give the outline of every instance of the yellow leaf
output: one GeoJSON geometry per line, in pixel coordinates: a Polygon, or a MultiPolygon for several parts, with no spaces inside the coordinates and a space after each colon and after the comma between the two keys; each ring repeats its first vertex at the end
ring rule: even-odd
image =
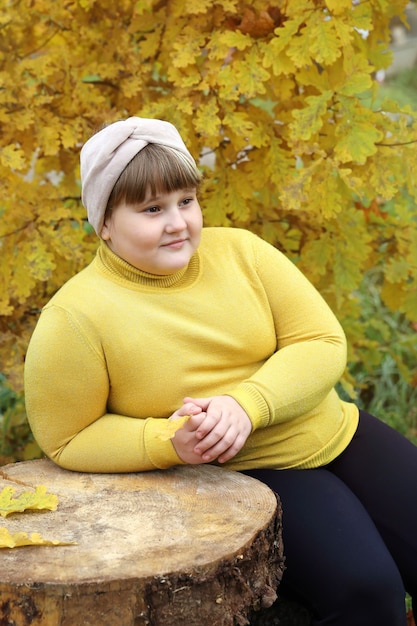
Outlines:
{"type": "Polygon", "coordinates": [[[188,29],[184,29],[184,31],[173,45],[174,53],[172,57],[172,63],[174,67],[183,68],[190,66],[195,66],[196,60],[201,55],[201,50],[204,44],[204,38],[196,36],[196,33],[191,33],[188,29]]]}
{"type": "Polygon", "coordinates": [[[345,95],[350,96],[359,94],[371,88],[372,86],[372,82],[371,73],[373,69],[368,60],[354,54],[354,50],[350,48],[346,48],[346,54],[343,60],[343,69],[346,75],[338,91],[345,95]]]}
{"type": "Polygon", "coordinates": [[[319,163],[317,162],[310,165],[296,170],[290,173],[287,180],[282,184],[280,192],[280,199],[283,205],[292,210],[299,210],[301,205],[311,200],[310,190],[313,174],[319,163]]]}
{"type": "Polygon", "coordinates": [[[175,419],[164,420],[160,420],[161,424],[155,430],[156,438],[162,441],[167,441],[171,439],[175,436],[176,431],[183,427],[185,423],[189,420],[191,416],[187,415],[186,416],[182,416],[175,419]]]}
{"type": "Polygon", "coordinates": [[[77,145],[78,138],[77,135],[71,127],[68,125],[60,129],[60,135],[63,147],[66,148],[71,148],[77,145]]]}
{"type": "Polygon", "coordinates": [[[259,60],[259,49],[254,45],[245,55],[242,61],[235,66],[229,65],[224,66],[220,71],[218,75],[218,82],[221,87],[220,94],[227,99],[238,99],[240,93],[247,99],[258,97],[266,92],[265,85],[270,78],[270,74],[261,64],[259,60]]]}
{"type": "MultiPolygon", "coordinates": [[[[316,62],[320,63],[331,64],[341,55],[343,42],[341,42],[339,34],[335,32],[335,20],[327,19],[327,16],[323,16],[316,15],[309,34],[310,44],[309,51],[316,62]]],[[[339,30],[343,24],[339,21],[339,30]]]]}
{"type": "Polygon", "coordinates": [[[142,16],[142,14],[149,10],[152,6],[152,0],[138,0],[135,4],[135,10],[136,14],[142,16]]]}
{"type": "Polygon", "coordinates": [[[224,60],[230,55],[231,49],[235,48],[238,50],[243,50],[251,45],[251,38],[238,31],[227,31],[226,33],[213,31],[208,46],[209,54],[211,59],[217,59],[224,60]]]}
{"type": "Polygon", "coordinates": [[[95,2],[95,0],[79,0],[79,3],[82,8],[86,10],[90,9],[90,8],[95,2]]]}
{"type": "Polygon", "coordinates": [[[25,155],[22,149],[15,144],[13,145],[8,145],[3,148],[0,153],[0,161],[4,166],[13,170],[21,170],[25,168],[26,164],[25,155]]]}
{"type": "Polygon", "coordinates": [[[36,487],[35,492],[31,491],[24,492],[16,498],[12,497],[15,492],[15,489],[11,487],[5,487],[0,494],[0,516],[5,517],[12,513],[22,512],[26,510],[42,510],[46,509],[51,510],[56,510],[58,503],[58,499],[56,495],[51,494],[47,494],[47,488],[41,485],[36,487]]]}
{"type": "MultiPolygon", "coordinates": [[[[159,29],[155,27],[155,29],[145,34],[139,44],[139,48],[140,54],[142,58],[146,59],[154,57],[157,53],[159,44],[160,44],[161,34],[159,29]]],[[[140,83],[137,78],[134,74],[129,77],[131,82],[137,86],[135,87],[139,89],[140,83]]],[[[123,81],[123,86],[125,83],[123,81]]]]}
{"type": "Polygon", "coordinates": [[[332,267],[334,262],[335,248],[334,238],[328,233],[323,233],[320,239],[311,240],[306,243],[303,248],[301,260],[299,264],[300,269],[309,275],[310,279],[317,284],[320,276],[325,276],[329,266],[332,267]]]}
{"type": "Polygon", "coordinates": [[[204,135],[208,134],[209,136],[218,134],[221,127],[221,121],[218,114],[219,110],[216,100],[212,98],[205,104],[200,106],[196,114],[194,123],[196,132],[200,133],[204,135]]]}
{"type": "Polygon", "coordinates": [[[282,51],[288,46],[290,45],[294,38],[297,34],[301,25],[302,25],[305,16],[301,14],[296,16],[292,20],[291,18],[284,21],[283,25],[276,29],[275,33],[277,36],[275,40],[271,40],[271,45],[273,49],[275,54],[276,54],[282,51]]]}
{"type": "Polygon", "coordinates": [[[372,80],[369,73],[360,72],[362,73],[355,73],[348,77],[345,82],[340,91],[344,95],[350,96],[360,94],[368,89],[370,89],[372,85],[372,80]]]}
{"type": "Polygon", "coordinates": [[[394,311],[402,310],[407,291],[404,283],[392,283],[388,281],[385,281],[381,289],[381,295],[382,299],[387,306],[389,308],[394,311]]]}
{"type": "Polygon", "coordinates": [[[271,181],[275,183],[280,188],[282,184],[285,173],[290,169],[291,163],[290,159],[288,157],[288,151],[285,150],[282,140],[274,137],[271,140],[266,161],[266,171],[271,181]]]}
{"type": "Polygon", "coordinates": [[[12,548],[33,545],[74,545],[76,542],[64,542],[57,540],[52,540],[44,539],[40,533],[31,533],[30,537],[26,532],[19,532],[12,534],[5,528],[0,528],[0,548],[12,548]]]}
{"type": "Polygon", "coordinates": [[[251,133],[254,126],[254,121],[250,120],[246,112],[237,112],[233,113],[227,113],[223,120],[223,125],[228,128],[234,133],[238,135],[242,135],[248,137],[251,133]]]}
{"type": "MultiPolygon", "coordinates": [[[[331,79],[331,68],[326,72],[320,72],[318,66],[313,64],[301,68],[298,74],[298,81],[303,85],[310,85],[315,87],[319,92],[323,92],[332,88],[334,89],[334,85],[331,79]]],[[[340,78],[340,68],[337,68],[337,77],[340,78]]],[[[335,65],[332,66],[334,69],[335,65]]]]}
{"type": "Polygon", "coordinates": [[[306,140],[311,138],[323,125],[323,117],[326,113],[329,101],[333,95],[331,90],[327,90],[318,96],[309,96],[305,98],[307,105],[306,107],[293,111],[293,116],[296,121],[291,123],[291,132],[294,137],[306,140]]]}
{"type": "Polygon", "coordinates": [[[26,271],[29,271],[31,275],[42,281],[47,281],[50,277],[52,272],[55,268],[53,254],[47,250],[43,241],[38,236],[31,241],[29,246],[26,246],[25,261],[26,271]]]}
{"type": "Polygon", "coordinates": [[[357,120],[346,120],[345,124],[340,126],[340,130],[343,130],[343,134],[335,147],[335,153],[342,163],[352,161],[361,164],[365,163],[366,159],[377,152],[376,142],[381,141],[383,134],[371,124],[365,121],[357,120]]]}
{"type": "Polygon", "coordinates": [[[263,53],[263,66],[266,68],[271,68],[272,73],[276,76],[280,76],[283,75],[288,78],[288,77],[294,70],[294,65],[283,49],[285,47],[284,42],[277,38],[271,40],[266,44],[260,43],[260,48],[263,53]]]}
{"type": "Polygon", "coordinates": [[[252,45],[252,40],[248,35],[244,34],[239,31],[229,31],[222,34],[221,42],[229,48],[235,48],[239,50],[243,50],[252,45]]]}
{"type": "Polygon", "coordinates": [[[225,213],[224,208],[226,205],[226,195],[224,182],[226,178],[225,171],[226,167],[219,173],[217,171],[215,176],[207,174],[204,184],[206,202],[205,205],[204,216],[206,223],[212,226],[230,226],[230,220],[225,213]]]}
{"type": "Polygon", "coordinates": [[[60,128],[51,120],[50,125],[42,127],[39,133],[40,141],[42,141],[44,151],[45,155],[55,155],[59,150],[61,145],[60,134],[60,128]]]}
{"type": "Polygon", "coordinates": [[[332,218],[335,214],[340,212],[343,208],[343,185],[334,165],[330,159],[325,159],[320,167],[316,168],[312,182],[312,187],[321,200],[320,205],[320,214],[326,219],[332,218]]]}
{"type": "Polygon", "coordinates": [[[325,0],[325,4],[334,15],[342,14],[344,12],[352,10],[352,0],[325,0]]]}
{"type": "Polygon", "coordinates": [[[394,258],[387,259],[387,263],[385,267],[385,277],[389,282],[393,284],[398,283],[402,283],[403,281],[407,281],[409,273],[409,264],[407,259],[403,258],[394,258]]]}

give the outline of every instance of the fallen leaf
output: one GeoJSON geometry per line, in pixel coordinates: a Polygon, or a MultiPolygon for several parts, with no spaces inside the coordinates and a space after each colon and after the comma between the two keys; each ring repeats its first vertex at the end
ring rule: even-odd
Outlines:
{"type": "Polygon", "coordinates": [[[189,420],[191,416],[187,415],[186,416],[182,416],[175,419],[161,420],[161,425],[158,425],[157,429],[155,430],[155,434],[157,438],[163,441],[167,441],[171,439],[175,436],[176,431],[183,427],[185,423],[189,420]]]}
{"type": "Polygon", "coordinates": [[[56,510],[58,505],[58,496],[51,494],[47,494],[47,490],[45,486],[41,485],[36,487],[36,491],[27,491],[20,494],[17,498],[13,498],[13,494],[15,493],[15,489],[11,487],[5,487],[0,494],[0,516],[5,517],[12,513],[22,512],[26,510],[56,510]]]}
{"type": "Polygon", "coordinates": [[[19,532],[12,534],[5,528],[0,528],[0,548],[13,548],[34,545],[49,545],[53,546],[60,545],[74,545],[75,542],[64,542],[57,540],[52,540],[44,539],[40,533],[31,533],[30,536],[24,532],[19,532]]]}

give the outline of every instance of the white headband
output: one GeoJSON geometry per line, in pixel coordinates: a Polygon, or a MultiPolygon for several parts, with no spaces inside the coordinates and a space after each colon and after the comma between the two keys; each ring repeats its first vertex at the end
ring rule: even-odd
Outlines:
{"type": "Polygon", "coordinates": [[[192,165],[196,165],[177,130],[171,123],[160,120],[132,117],[111,124],[92,136],[83,146],[80,155],[80,167],[82,190],[82,201],[87,211],[89,221],[99,236],[103,225],[104,215],[110,195],[117,180],[122,172],[135,155],[150,143],[166,146],[177,150],[184,154],[192,165]]]}

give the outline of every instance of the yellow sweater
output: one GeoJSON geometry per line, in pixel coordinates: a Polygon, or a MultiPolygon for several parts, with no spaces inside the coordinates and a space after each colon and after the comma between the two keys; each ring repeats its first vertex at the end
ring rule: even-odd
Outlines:
{"type": "Polygon", "coordinates": [[[60,289],[43,311],[30,343],[25,366],[25,388],[28,417],[35,437],[46,454],[64,468],[92,472],[126,472],[165,468],[181,463],[170,440],[162,441],[156,434],[161,419],[167,419],[182,403],[184,396],[205,397],[222,394],[232,395],[247,412],[254,427],[243,450],[225,466],[231,469],[268,468],[313,468],[330,462],[349,444],[358,424],[358,407],[340,400],[333,388],[346,366],[346,345],[343,330],[322,298],[302,274],[283,254],[251,233],[240,229],[204,228],[200,246],[187,268],[171,276],[157,277],[134,269],[102,244],[93,262],[60,289]]]}

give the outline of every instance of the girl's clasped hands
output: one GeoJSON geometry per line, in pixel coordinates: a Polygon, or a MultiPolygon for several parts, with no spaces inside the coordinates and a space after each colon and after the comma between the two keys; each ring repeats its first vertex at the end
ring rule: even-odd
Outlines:
{"type": "Polygon", "coordinates": [[[181,428],[177,430],[172,441],[176,451],[181,460],[189,464],[197,464],[208,463],[216,460],[220,463],[225,463],[236,455],[243,447],[252,429],[251,422],[247,414],[238,402],[230,396],[223,395],[206,398],[195,398],[185,397],[183,406],[174,413],[170,419],[176,419],[182,416],[191,415],[190,419],[181,428]]]}

